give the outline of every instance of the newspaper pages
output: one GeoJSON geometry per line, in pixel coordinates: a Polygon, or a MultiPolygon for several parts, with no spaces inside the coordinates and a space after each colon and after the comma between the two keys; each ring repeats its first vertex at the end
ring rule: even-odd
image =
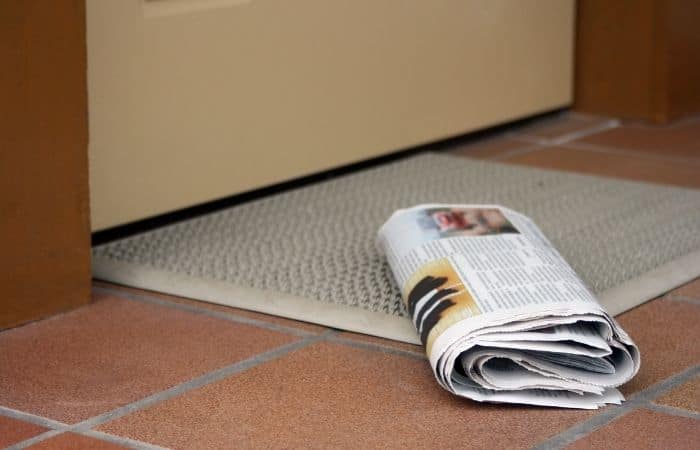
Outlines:
{"type": "Polygon", "coordinates": [[[603,310],[589,290],[532,221],[524,215],[498,205],[453,205],[431,204],[396,211],[380,230],[378,242],[386,255],[395,278],[402,291],[403,300],[424,345],[437,381],[450,392],[478,401],[482,401],[593,409],[608,403],[620,403],[624,398],[615,387],[631,379],[640,367],[640,355],[637,347],[616,321],[603,310]]]}

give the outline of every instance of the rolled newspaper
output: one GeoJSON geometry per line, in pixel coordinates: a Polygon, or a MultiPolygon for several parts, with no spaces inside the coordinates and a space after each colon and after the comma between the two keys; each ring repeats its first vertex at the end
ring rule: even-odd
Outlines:
{"type": "Polygon", "coordinates": [[[452,393],[478,401],[594,409],[608,403],[619,403],[625,399],[616,387],[631,379],[640,367],[639,349],[615,320],[603,310],[591,292],[532,221],[526,216],[498,205],[455,205],[429,204],[396,211],[380,229],[378,239],[401,291],[405,306],[424,346],[438,383],[452,393]]]}

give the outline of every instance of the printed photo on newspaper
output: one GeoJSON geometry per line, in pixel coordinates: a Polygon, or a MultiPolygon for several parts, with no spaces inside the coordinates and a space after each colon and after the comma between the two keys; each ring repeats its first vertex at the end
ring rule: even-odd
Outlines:
{"type": "Polygon", "coordinates": [[[630,380],[640,368],[640,355],[637,346],[614,319],[604,311],[591,292],[533,222],[522,214],[498,205],[455,205],[429,204],[396,211],[380,229],[378,240],[402,293],[403,300],[426,352],[438,383],[452,393],[478,401],[592,409],[611,403],[619,403],[625,399],[616,387],[630,380]]]}

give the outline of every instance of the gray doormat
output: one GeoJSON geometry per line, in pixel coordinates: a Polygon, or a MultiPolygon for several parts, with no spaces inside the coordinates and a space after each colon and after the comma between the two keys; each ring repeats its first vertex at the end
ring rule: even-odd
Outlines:
{"type": "Polygon", "coordinates": [[[426,154],[251,202],[96,247],[93,251],[93,274],[96,279],[227,305],[413,343],[418,341],[386,262],[375,245],[376,231],[395,209],[423,203],[471,203],[500,204],[530,216],[535,221],[612,314],[618,314],[700,275],[700,190],[687,189],[507,165],[436,154],[426,154]]]}

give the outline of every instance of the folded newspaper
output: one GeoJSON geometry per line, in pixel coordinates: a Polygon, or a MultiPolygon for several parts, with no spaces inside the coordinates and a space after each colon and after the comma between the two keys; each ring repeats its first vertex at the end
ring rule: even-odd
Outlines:
{"type": "Polygon", "coordinates": [[[507,208],[495,205],[453,205],[431,204],[396,211],[381,228],[378,241],[386,256],[439,384],[452,393],[478,401],[593,409],[609,403],[619,403],[625,399],[616,387],[629,380],[637,373],[641,362],[638,348],[617,322],[603,310],[591,292],[537,227],[528,217],[507,208]]]}

